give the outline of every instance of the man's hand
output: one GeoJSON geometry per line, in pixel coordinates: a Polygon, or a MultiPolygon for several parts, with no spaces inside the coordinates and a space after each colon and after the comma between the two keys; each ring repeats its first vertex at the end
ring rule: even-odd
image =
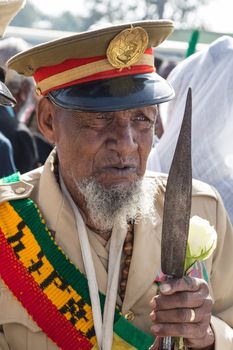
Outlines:
{"type": "Polygon", "coordinates": [[[154,324],[151,328],[152,333],[156,336],[164,336],[183,337],[187,346],[193,349],[210,349],[214,348],[214,334],[210,326],[210,322],[212,305],[212,301],[207,283],[203,280],[186,276],[180,279],[167,279],[160,284],[160,294],[154,297],[151,301],[151,305],[153,309],[150,316],[154,324]]]}

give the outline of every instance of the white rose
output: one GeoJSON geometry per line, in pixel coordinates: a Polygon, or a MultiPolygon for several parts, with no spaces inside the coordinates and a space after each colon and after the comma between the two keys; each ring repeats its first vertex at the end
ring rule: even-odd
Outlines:
{"type": "Polygon", "coordinates": [[[189,232],[185,267],[186,269],[190,267],[195,261],[200,260],[204,260],[208,258],[212,254],[216,247],[217,239],[217,234],[213,226],[211,226],[209,222],[205,220],[198,216],[193,216],[190,220],[189,232]]]}

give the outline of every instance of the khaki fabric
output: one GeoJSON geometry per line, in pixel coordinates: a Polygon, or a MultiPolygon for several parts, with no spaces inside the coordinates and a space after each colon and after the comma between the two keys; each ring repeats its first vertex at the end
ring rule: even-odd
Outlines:
{"type": "Polygon", "coordinates": [[[5,31],[7,26],[20,9],[25,5],[26,0],[0,0],[0,37],[2,37],[5,31]]]}
{"type": "MultiPolygon", "coordinates": [[[[233,270],[232,263],[233,241],[233,232],[219,196],[210,186],[194,180],[193,188],[192,215],[198,215],[209,220],[211,224],[215,226],[218,234],[218,246],[213,256],[209,258],[206,265],[210,280],[209,284],[212,296],[215,300],[213,311],[212,324],[216,337],[215,350],[233,350],[233,270]]],[[[160,269],[160,250],[162,219],[163,191],[159,191],[156,206],[160,215],[154,224],[149,219],[139,222],[135,227],[134,247],[125,297],[122,307],[122,311],[125,316],[131,310],[133,315],[132,324],[150,333],[151,322],[149,318],[150,309],[149,302],[157,292],[157,287],[153,282],[160,269]]],[[[43,168],[31,172],[22,176],[22,181],[29,185],[30,190],[28,195],[37,203],[47,223],[48,228],[53,231],[57,242],[73,262],[84,273],[84,268],[81,256],[81,252],[75,225],[75,220],[71,209],[61,192],[58,184],[53,173],[53,155],[51,155],[43,168]]],[[[24,309],[12,295],[4,284],[0,281],[0,350],[54,350],[59,348],[43,334],[38,326],[32,320],[24,309]]],[[[88,231],[91,244],[95,268],[100,291],[105,293],[107,282],[106,261],[108,257],[108,245],[104,246],[95,236],[94,232],[88,231]]],[[[0,188],[5,198],[8,198],[4,184],[0,188]]],[[[161,184],[166,184],[166,177],[160,176],[161,184]]],[[[15,199],[19,198],[20,194],[15,194],[15,199]]],[[[11,191],[10,186],[6,185],[9,191],[11,191]]],[[[152,172],[149,176],[155,176],[152,172]]]]}

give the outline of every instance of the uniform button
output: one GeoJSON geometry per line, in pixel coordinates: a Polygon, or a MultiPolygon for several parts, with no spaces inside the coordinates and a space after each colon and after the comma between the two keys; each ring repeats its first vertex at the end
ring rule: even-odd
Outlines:
{"type": "Polygon", "coordinates": [[[129,310],[124,316],[127,321],[132,321],[133,320],[135,316],[133,311],[129,310]]]}
{"type": "Polygon", "coordinates": [[[13,191],[17,194],[22,194],[27,190],[23,187],[19,187],[17,188],[13,191]]]}

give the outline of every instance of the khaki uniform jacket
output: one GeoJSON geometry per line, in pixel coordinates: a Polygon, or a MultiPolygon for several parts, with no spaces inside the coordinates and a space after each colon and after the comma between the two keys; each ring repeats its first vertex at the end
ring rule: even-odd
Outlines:
{"type": "MultiPolygon", "coordinates": [[[[208,220],[215,228],[218,234],[218,244],[214,255],[207,260],[206,265],[210,281],[209,286],[214,301],[213,314],[211,322],[216,336],[215,350],[233,350],[233,238],[233,232],[218,194],[206,184],[194,181],[193,186],[192,215],[198,215],[208,220]]],[[[125,297],[122,307],[122,312],[136,326],[150,333],[151,322],[149,316],[151,310],[149,302],[153,296],[157,294],[157,287],[153,282],[157,274],[161,269],[160,265],[161,219],[163,204],[165,178],[161,177],[160,190],[158,194],[156,204],[160,219],[154,224],[148,219],[141,222],[135,226],[134,246],[125,297]]],[[[73,262],[84,273],[84,269],[74,216],[70,207],[63,195],[53,173],[53,157],[50,156],[44,167],[24,175],[20,182],[9,185],[0,185],[0,201],[27,197],[31,197],[38,205],[50,230],[55,232],[55,237],[57,242],[73,262]]],[[[19,303],[4,284],[0,281],[0,350],[54,350],[59,348],[44,334],[19,303]]],[[[105,249],[93,241],[91,245],[99,288],[101,292],[106,293],[107,273],[102,261],[106,254],[105,249]]]]}

